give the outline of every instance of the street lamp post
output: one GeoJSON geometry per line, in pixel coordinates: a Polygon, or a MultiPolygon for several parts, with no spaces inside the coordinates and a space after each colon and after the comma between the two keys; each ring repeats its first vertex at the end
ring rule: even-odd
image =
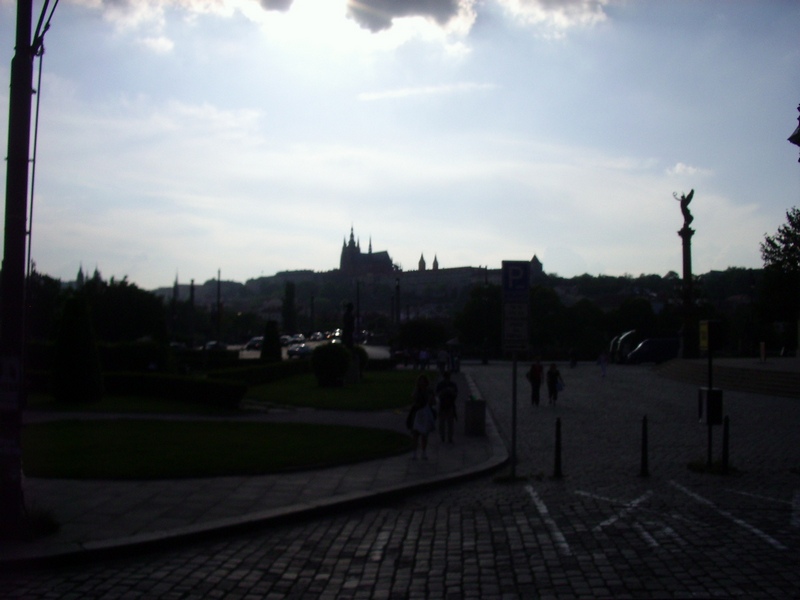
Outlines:
{"type": "Polygon", "coordinates": [[[22,484],[21,429],[21,412],[23,400],[24,289],[25,281],[25,246],[27,223],[31,112],[34,48],[31,40],[32,26],[32,0],[18,0],[17,9],[15,54],[11,64],[6,191],[4,251],[2,265],[2,283],[0,295],[0,388],[2,392],[0,399],[0,533],[13,532],[24,527],[24,505],[22,484]]]}
{"type": "MultiPolygon", "coordinates": [[[[800,115],[798,115],[798,125],[794,132],[790,136],[788,139],[789,142],[799,147],[800,147],[800,115]]],[[[800,105],[798,105],[798,112],[800,112],[800,105]]],[[[800,162],[800,157],[797,161],[800,162]]]]}
{"type": "Polygon", "coordinates": [[[488,264],[484,269],[484,280],[482,292],[483,313],[483,332],[482,355],[482,365],[488,365],[488,322],[489,318],[488,311],[488,264]]]}
{"type": "Polygon", "coordinates": [[[361,284],[360,280],[356,280],[356,313],[355,320],[356,338],[360,340],[360,333],[362,329],[361,322],[361,313],[360,290],[361,284]]]}
{"type": "Polygon", "coordinates": [[[395,323],[399,328],[400,322],[401,311],[400,300],[400,283],[399,277],[395,279],[395,303],[394,307],[396,311],[395,323]]]}
{"type": "MultiPolygon", "coordinates": [[[[789,136],[788,141],[796,146],[800,147],[800,114],[798,116],[798,125],[794,132],[789,136]]],[[[800,318],[798,318],[798,322],[797,326],[798,330],[798,338],[799,342],[797,346],[797,350],[796,353],[799,358],[800,356],[800,318]]],[[[800,104],[797,109],[799,113],[800,113],[800,104]]],[[[800,162],[800,157],[797,161],[800,162]]]]}

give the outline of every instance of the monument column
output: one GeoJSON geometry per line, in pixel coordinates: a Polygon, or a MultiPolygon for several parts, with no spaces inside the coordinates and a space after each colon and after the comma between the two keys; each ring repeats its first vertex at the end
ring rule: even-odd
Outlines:
{"type": "Polygon", "coordinates": [[[696,358],[698,353],[698,335],[694,301],[691,253],[691,240],[695,231],[686,225],[677,232],[682,240],[683,270],[682,297],[683,313],[682,358],[696,358]]]}
{"type": "Polygon", "coordinates": [[[683,310],[683,329],[681,338],[681,358],[697,358],[699,351],[699,334],[693,290],[693,280],[691,256],[691,239],[695,231],[689,226],[694,219],[688,207],[693,197],[694,192],[693,188],[688,195],[683,195],[679,197],[673,192],[673,197],[679,201],[684,220],[684,226],[677,232],[682,240],[683,272],[682,298],[683,310]]]}

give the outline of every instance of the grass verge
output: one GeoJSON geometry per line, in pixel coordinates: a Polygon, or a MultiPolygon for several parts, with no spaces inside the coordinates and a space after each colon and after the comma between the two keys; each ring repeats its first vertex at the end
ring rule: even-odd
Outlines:
{"type": "Polygon", "coordinates": [[[211,416],[222,416],[231,415],[233,411],[204,404],[184,401],[133,395],[109,395],[102,398],[98,403],[58,403],[50,394],[29,394],[27,401],[27,409],[35,411],[48,411],[70,413],[129,413],[152,414],[181,414],[211,416]]]}
{"type": "MultiPolygon", "coordinates": [[[[321,388],[312,374],[298,376],[250,388],[245,396],[246,401],[275,405],[345,410],[378,410],[393,409],[408,406],[411,401],[411,394],[419,372],[405,370],[399,371],[366,372],[359,383],[336,388],[321,388]]],[[[431,383],[435,385],[436,375],[430,371],[431,383]]]]}
{"type": "Polygon", "coordinates": [[[76,479],[115,479],[119,480],[196,478],[245,475],[257,475],[309,468],[322,468],[399,454],[410,449],[409,436],[389,431],[355,427],[287,423],[276,424],[262,423],[162,421],[152,420],[121,419],[117,420],[70,420],[26,425],[23,431],[23,449],[25,472],[28,476],[76,479]]]}

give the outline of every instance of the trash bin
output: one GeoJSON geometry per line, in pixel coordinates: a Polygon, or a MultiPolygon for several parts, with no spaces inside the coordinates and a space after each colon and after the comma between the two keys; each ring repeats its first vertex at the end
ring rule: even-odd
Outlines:
{"type": "Polygon", "coordinates": [[[465,412],[464,419],[466,436],[484,436],[485,432],[486,404],[484,400],[476,399],[471,397],[465,404],[465,412]]]}

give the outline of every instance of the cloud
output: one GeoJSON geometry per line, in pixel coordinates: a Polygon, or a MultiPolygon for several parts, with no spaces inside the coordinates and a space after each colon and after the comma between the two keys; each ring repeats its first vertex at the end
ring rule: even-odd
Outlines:
{"type": "Polygon", "coordinates": [[[373,32],[382,31],[391,27],[394,19],[408,17],[422,17],[434,21],[441,26],[445,26],[452,20],[466,12],[471,12],[473,1],[469,0],[348,0],[347,14],[361,26],[373,32]]]}
{"type": "Polygon", "coordinates": [[[157,53],[167,53],[173,50],[174,46],[174,42],[168,38],[163,36],[159,36],[157,37],[147,37],[140,40],[141,45],[157,53]]]}
{"type": "Polygon", "coordinates": [[[381,91],[379,92],[366,92],[358,95],[358,99],[362,101],[371,101],[388,99],[405,98],[415,96],[425,96],[469,92],[473,91],[490,90],[496,87],[494,84],[483,84],[468,82],[435,86],[428,86],[381,91]]]}
{"type": "Polygon", "coordinates": [[[701,175],[708,175],[711,173],[709,170],[686,164],[682,162],[677,162],[674,166],[667,169],[667,174],[671,176],[701,175]]]}
{"type": "Polygon", "coordinates": [[[263,8],[267,10],[274,10],[282,12],[285,12],[289,10],[294,0],[260,0],[260,3],[263,8]]]}
{"type": "Polygon", "coordinates": [[[515,19],[526,25],[532,25],[542,29],[548,37],[562,37],[567,30],[576,27],[591,27],[606,20],[607,16],[604,9],[612,0],[494,0],[508,13],[515,19]]]}

